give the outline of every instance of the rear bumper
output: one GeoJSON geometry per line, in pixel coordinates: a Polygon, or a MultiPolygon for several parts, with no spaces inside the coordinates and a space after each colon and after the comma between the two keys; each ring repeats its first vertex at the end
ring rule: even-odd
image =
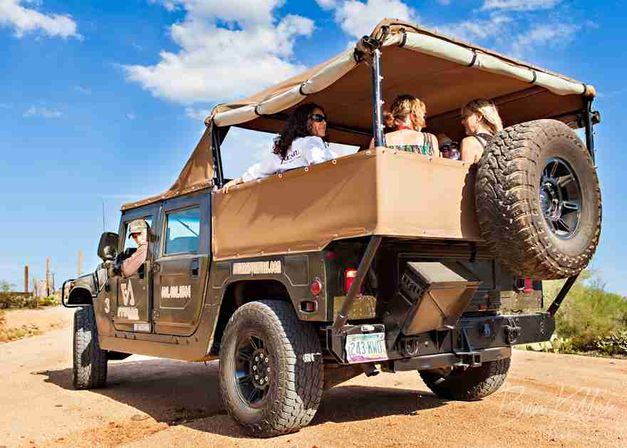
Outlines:
{"type": "Polygon", "coordinates": [[[392,361],[391,370],[396,371],[409,371],[435,369],[453,366],[477,366],[483,363],[511,357],[511,347],[497,347],[495,348],[490,348],[468,353],[448,353],[433,355],[428,355],[412,358],[392,361]]]}
{"type": "MultiPolygon", "coordinates": [[[[432,331],[414,336],[407,336],[394,332],[387,332],[382,324],[362,327],[375,327],[375,332],[386,331],[387,360],[394,361],[394,370],[414,370],[459,365],[476,365],[480,363],[511,356],[511,345],[548,341],[555,330],[555,321],[547,312],[538,313],[467,317],[460,319],[454,329],[442,331],[432,331]]],[[[360,333],[362,325],[348,325],[340,332],[335,332],[328,328],[327,333],[327,347],[339,363],[347,364],[345,348],[347,333],[360,333]]]]}

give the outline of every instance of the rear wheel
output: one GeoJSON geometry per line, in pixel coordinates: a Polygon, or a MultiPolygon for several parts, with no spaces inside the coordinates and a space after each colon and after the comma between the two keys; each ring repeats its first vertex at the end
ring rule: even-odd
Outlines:
{"type": "Polygon", "coordinates": [[[308,424],[316,413],[321,398],[323,385],[323,364],[318,336],[312,325],[298,320],[290,303],[275,301],[259,301],[245,304],[237,309],[227,324],[222,340],[220,355],[219,387],[223,402],[229,414],[250,434],[259,437],[268,437],[293,432],[308,424]]]}
{"type": "Polygon", "coordinates": [[[104,387],[106,383],[107,375],[107,353],[99,347],[99,342],[94,311],[92,306],[79,308],[75,313],[74,319],[73,354],[73,384],[76,389],[88,389],[104,387]]]}
{"type": "Polygon", "coordinates": [[[427,386],[439,397],[454,400],[474,401],[485,397],[493,393],[501,387],[504,382],[510,366],[510,358],[506,358],[498,360],[486,362],[478,367],[472,367],[465,369],[456,367],[442,369],[419,371],[420,375],[427,386]]]}

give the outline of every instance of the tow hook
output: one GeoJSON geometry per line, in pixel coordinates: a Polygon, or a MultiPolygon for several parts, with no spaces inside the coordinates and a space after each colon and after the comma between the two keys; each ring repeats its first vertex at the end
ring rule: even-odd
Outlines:
{"type": "Polygon", "coordinates": [[[476,367],[481,366],[482,362],[481,360],[481,356],[479,352],[455,352],[458,357],[458,361],[453,366],[463,368],[465,369],[469,367],[476,367]]]}
{"type": "Polygon", "coordinates": [[[520,335],[521,329],[513,320],[509,320],[507,325],[504,325],[504,333],[507,344],[515,344],[520,335]]]}

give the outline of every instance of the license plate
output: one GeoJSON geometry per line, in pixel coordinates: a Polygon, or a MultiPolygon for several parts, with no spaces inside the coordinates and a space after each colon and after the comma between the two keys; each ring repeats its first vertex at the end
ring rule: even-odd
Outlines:
{"type": "Polygon", "coordinates": [[[385,333],[370,333],[368,334],[351,334],[347,335],[346,344],[346,349],[347,359],[349,363],[359,363],[386,360],[388,359],[385,341],[385,333]]]}

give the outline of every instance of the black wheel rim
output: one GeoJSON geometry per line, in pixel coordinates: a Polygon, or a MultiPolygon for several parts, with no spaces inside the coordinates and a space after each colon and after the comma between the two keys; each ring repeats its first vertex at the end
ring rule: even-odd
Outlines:
{"type": "Polygon", "coordinates": [[[239,338],[235,355],[235,379],[240,396],[250,407],[260,407],[268,394],[269,386],[272,381],[271,362],[268,352],[267,344],[259,334],[251,331],[244,334],[239,338]]]}
{"type": "Polygon", "coordinates": [[[542,177],[539,190],[540,204],[544,218],[549,228],[554,235],[562,239],[569,239],[577,232],[581,215],[581,191],[579,181],[575,173],[568,163],[560,158],[551,158],[546,163],[542,173],[542,177]]]}

